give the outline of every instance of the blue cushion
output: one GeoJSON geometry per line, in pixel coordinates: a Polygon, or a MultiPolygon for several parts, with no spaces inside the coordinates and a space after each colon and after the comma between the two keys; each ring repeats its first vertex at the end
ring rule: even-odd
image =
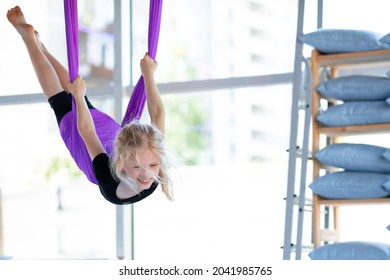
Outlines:
{"type": "Polygon", "coordinates": [[[390,79],[386,77],[356,75],[350,76],[345,76],[333,79],[320,83],[315,89],[323,96],[327,98],[345,101],[356,101],[375,100],[379,100],[383,101],[390,97],[390,79]]]}
{"type": "Polygon", "coordinates": [[[387,160],[390,161],[390,149],[385,149],[387,150],[383,153],[383,157],[387,160]]]}
{"type": "Polygon", "coordinates": [[[326,111],[321,112],[317,115],[316,119],[321,123],[328,126],[337,126],[360,125],[369,124],[390,123],[390,108],[389,104],[385,101],[349,101],[333,106],[329,107],[326,111]]]}
{"type": "Polygon", "coordinates": [[[354,199],[377,198],[390,196],[390,190],[386,189],[385,184],[390,184],[390,175],[380,173],[368,172],[340,171],[327,174],[316,178],[308,187],[315,193],[325,198],[334,199],[354,199]]]}
{"type": "Polygon", "coordinates": [[[385,100],[388,105],[390,105],[390,97],[387,97],[389,98],[385,98],[387,99],[385,100]]]}
{"type": "Polygon", "coordinates": [[[382,47],[387,48],[389,48],[390,46],[390,33],[387,34],[383,36],[379,39],[379,43],[380,43],[382,47]]]}
{"type": "Polygon", "coordinates": [[[345,169],[351,171],[375,172],[382,173],[390,173],[390,160],[387,160],[384,156],[385,152],[390,153],[390,149],[378,146],[366,144],[342,143],[335,144],[332,144],[315,153],[316,159],[325,164],[336,167],[345,169]]]}
{"type": "Polygon", "coordinates": [[[316,248],[309,253],[309,257],[313,260],[386,260],[390,259],[390,244],[382,243],[378,242],[358,241],[350,241],[346,242],[342,242],[331,244],[324,245],[316,248]]]}
{"type": "Polygon", "coordinates": [[[301,42],[309,45],[313,47],[319,51],[323,53],[336,53],[353,52],[366,51],[380,49],[386,47],[386,45],[381,43],[379,40],[383,38],[383,34],[375,32],[363,30],[335,29],[318,29],[316,31],[302,35],[298,38],[301,42]]]}
{"type": "Polygon", "coordinates": [[[385,182],[384,182],[383,186],[386,190],[390,192],[390,180],[389,180],[385,182]]]}

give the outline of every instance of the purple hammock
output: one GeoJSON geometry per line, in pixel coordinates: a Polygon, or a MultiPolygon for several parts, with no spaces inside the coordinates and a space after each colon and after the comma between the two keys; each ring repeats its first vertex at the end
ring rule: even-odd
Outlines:
{"type": "MultiPolygon", "coordinates": [[[[113,142],[117,134],[121,127],[133,120],[138,120],[141,116],[145,105],[146,99],[145,85],[142,75],[136,85],[130,99],[124,116],[121,125],[120,125],[112,118],[106,114],[96,109],[91,109],[90,111],[95,124],[96,131],[99,138],[108,155],[111,155],[113,148],[113,142]]],[[[72,97],[72,111],[65,115],[61,121],[60,126],[60,133],[72,157],[80,169],[86,176],[91,183],[98,184],[93,171],[91,160],[84,143],[77,129],[77,117],[75,100],[72,97]]],[[[70,80],[74,81],[78,74],[79,66],[78,55],[79,51],[78,32],[78,19],[77,0],[64,0],[64,4],[68,65],[70,80]]],[[[155,60],[159,36],[162,6],[162,0],[150,0],[149,13],[148,44],[148,54],[155,60]]]]}

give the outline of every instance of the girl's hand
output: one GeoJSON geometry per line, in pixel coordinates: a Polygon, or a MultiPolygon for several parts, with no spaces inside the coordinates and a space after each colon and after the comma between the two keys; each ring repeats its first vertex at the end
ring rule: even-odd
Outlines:
{"type": "Polygon", "coordinates": [[[144,77],[154,76],[153,75],[158,65],[157,61],[153,60],[149,55],[147,52],[146,52],[144,57],[142,58],[140,62],[141,72],[144,77]]]}
{"type": "Polygon", "coordinates": [[[81,75],[78,75],[72,84],[69,80],[68,85],[69,91],[76,97],[84,97],[85,95],[86,90],[85,81],[83,80],[81,75]]]}

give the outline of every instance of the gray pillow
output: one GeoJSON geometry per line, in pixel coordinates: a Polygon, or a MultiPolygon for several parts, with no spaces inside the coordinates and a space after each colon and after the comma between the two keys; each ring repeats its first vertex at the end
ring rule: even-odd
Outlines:
{"type": "Polygon", "coordinates": [[[390,79],[386,77],[356,75],[350,76],[345,76],[333,79],[320,83],[315,89],[323,96],[327,98],[345,101],[358,101],[379,100],[383,101],[390,97],[390,79]]]}
{"type": "Polygon", "coordinates": [[[390,123],[390,108],[389,104],[385,101],[350,101],[330,107],[325,111],[321,112],[315,118],[321,123],[328,126],[339,126],[362,125],[369,124],[390,123]]]}
{"type": "Polygon", "coordinates": [[[390,173],[390,161],[383,156],[390,154],[390,149],[378,146],[366,144],[344,143],[338,143],[329,145],[317,152],[315,154],[316,159],[325,164],[351,171],[375,172],[382,173],[390,173]]]}
{"type": "Polygon", "coordinates": [[[298,38],[301,42],[311,46],[323,53],[337,53],[352,52],[367,51],[379,49],[387,47],[379,41],[385,36],[379,33],[365,30],[334,29],[318,29],[316,31],[302,35],[298,38]]]}
{"type": "Polygon", "coordinates": [[[390,244],[382,243],[378,242],[358,241],[350,241],[346,242],[342,242],[331,244],[324,245],[316,248],[309,253],[310,260],[386,260],[390,259],[390,244]]]}
{"type": "Polygon", "coordinates": [[[316,194],[329,199],[362,199],[387,197],[390,196],[390,190],[385,185],[390,185],[390,176],[382,173],[346,171],[340,171],[338,172],[329,173],[315,179],[308,187],[316,194]]]}

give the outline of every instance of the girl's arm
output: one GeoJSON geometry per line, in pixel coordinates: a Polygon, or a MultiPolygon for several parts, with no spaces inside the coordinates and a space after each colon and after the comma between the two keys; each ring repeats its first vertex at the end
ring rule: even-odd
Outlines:
{"type": "Polygon", "coordinates": [[[79,133],[85,144],[88,152],[92,161],[98,154],[105,152],[105,151],[97,135],[94,123],[85,99],[85,91],[86,89],[84,81],[79,74],[73,83],[69,83],[69,89],[72,93],[74,97],[76,102],[77,114],[77,126],[79,133]]]}
{"type": "Polygon", "coordinates": [[[165,132],[165,111],[154,77],[154,73],[158,65],[158,63],[151,58],[147,52],[144,57],[140,62],[141,70],[144,80],[146,92],[147,103],[148,109],[152,124],[154,124],[160,131],[164,136],[165,132]]]}

